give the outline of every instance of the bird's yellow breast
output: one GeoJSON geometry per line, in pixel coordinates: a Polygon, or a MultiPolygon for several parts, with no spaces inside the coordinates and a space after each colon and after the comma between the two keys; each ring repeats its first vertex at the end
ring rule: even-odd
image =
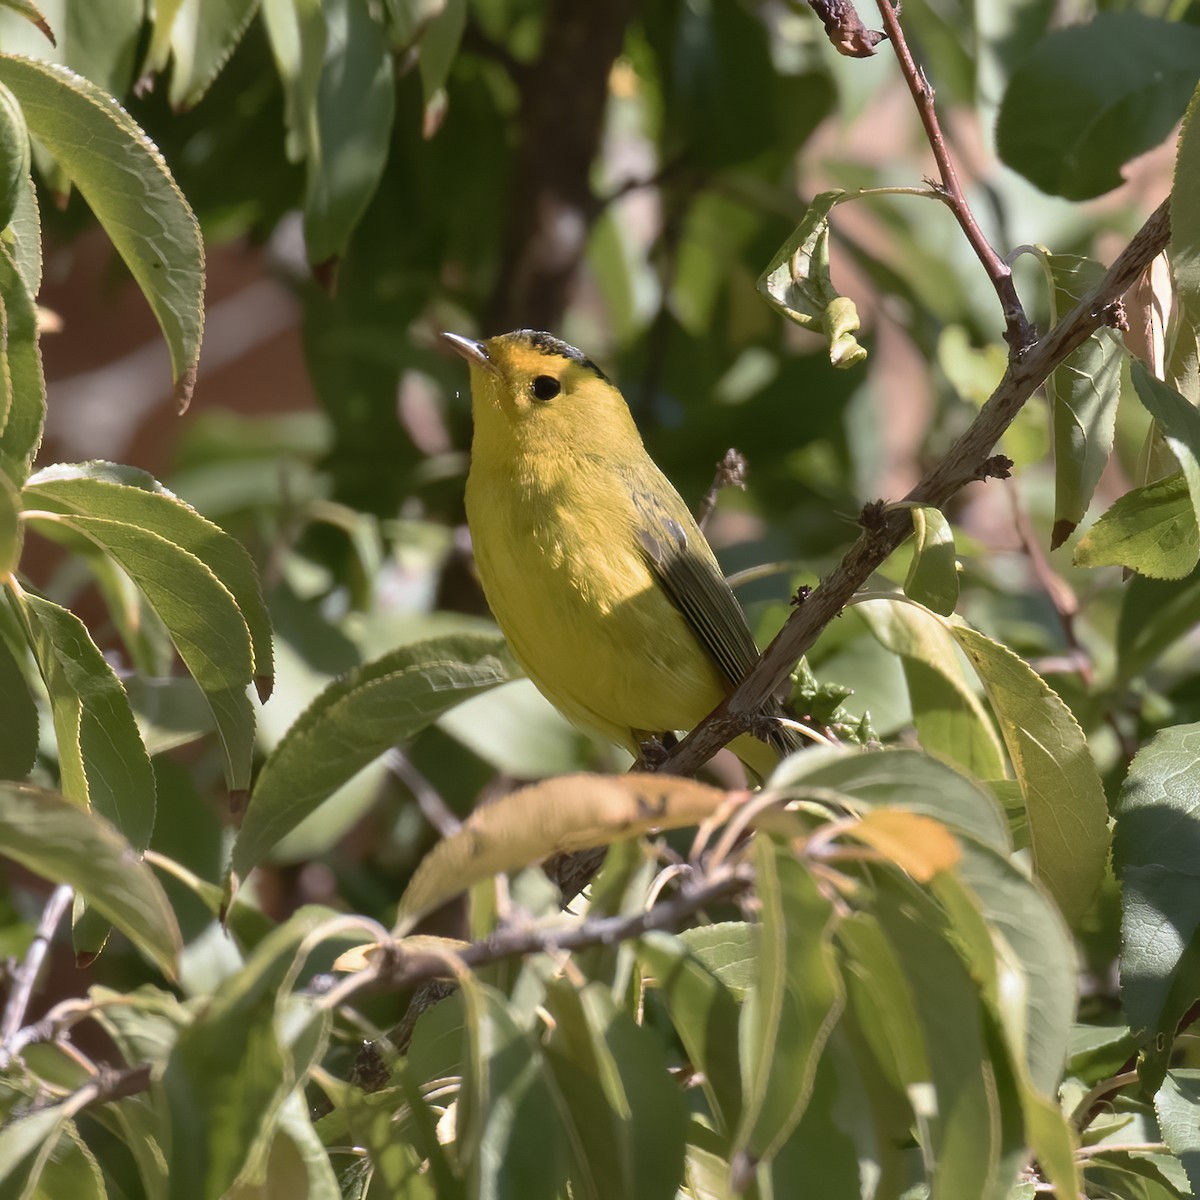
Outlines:
{"type": "Polygon", "coordinates": [[[539,462],[475,458],[467,483],[466,502],[480,578],[492,612],[534,683],[570,718],[634,749],[644,734],[691,727],[721,700],[725,690],[716,669],[681,614],[657,584],[640,550],[636,534],[637,513],[619,472],[606,462],[582,457],[550,475],[539,462]]]}

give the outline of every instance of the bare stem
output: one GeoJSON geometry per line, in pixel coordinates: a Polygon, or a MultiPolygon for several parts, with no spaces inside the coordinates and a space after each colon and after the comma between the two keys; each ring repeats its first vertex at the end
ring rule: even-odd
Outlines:
{"type": "Polygon", "coordinates": [[[715,507],[720,493],[726,487],[734,487],[745,491],[746,484],[745,480],[747,464],[744,456],[734,448],[729,448],[718,464],[712,484],[697,508],[696,517],[697,524],[703,531],[715,507]]]}
{"type": "Polygon", "coordinates": [[[909,49],[892,0],[876,0],[886,34],[894,49],[906,82],[913,97],[938,167],[944,197],[989,278],[1001,304],[1006,326],[1005,338],[1012,354],[1020,354],[1034,341],[1035,332],[1026,316],[1015,288],[1010,267],[990,244],[981,229],[966,199],[937,117],[934,101],[934,91],[921,67],[916,64],[909,49]]]}
{"type": "Polygon", "coordinates": [[[22,962],[14,974],[12,986],[0,1023],[0,1066],[6,1066],[12,1055],[12,1044],[24,1020],[37,978],[58,925],[72,901],[74,889],[64,884],[55,888],[44,908],[32,942],[22,962]]]}
{"type": "MultiPolygon", "coordinates": [[[[1170,233],[1169,209],[1166,201],[1150,217],[1095,288],[1045,336],[1020,356],[1011,358],[1003,379],[973,422],[905,499],[940,508],[967,483],[998,473],[1002,465],[991,457],[994,447],[1020,410],[1053,369],[1107,320],[1105,315],[1167,244],[1170,233]]],[[[798,606],[742,685],[670,752],[661,768],[679,774],[692,774],[740,731],[747,729],[784,683],[799,658],[809,650],[824,627],[840,613],[870,576],[912,531],[911,516],[905,509],[878,512],[871,507],[874,517],[831,574],[798,606]]]]}

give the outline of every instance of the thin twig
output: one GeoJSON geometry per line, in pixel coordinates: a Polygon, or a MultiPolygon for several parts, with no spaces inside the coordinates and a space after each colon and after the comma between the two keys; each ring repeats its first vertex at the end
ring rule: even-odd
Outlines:
{"type": "Polygon", "coordinates": [[[863,58],[874,55],[876,46],[886,38],[884,33],[866,28],[857,13],[851,0],[807,0],[810,6],[822,22],[829,40],[838,53],[848,57],[863,58]]]}
{"type": "MultiPolygon", "coordinates": [[[[1030,397],[1052,370],[1104,323],[1105,311],[1137,280],[1150,261],[1166,247],[1170,232],[1169,209],[1165,201],[1144,224],[1096,287],[1044,337],[1018,358],[1011,359],[1001,382],[970,426],[905,499],[940,508],[967,483],[995,474],[1003,466],[990,457],[997,442],[1030,397]]],[[[737,689],[668,754],[661,768],[681,775],[695,772],[740,731],[746,730],[780,688],[795,665],[873,573],[912,532],[911,517],[906,508],[877,513],[831,574],[797,607],[752,671],[737,689]]]]}
{"type": "Polygon", "coordinates": [[[12,1055],[12,1044],[23,1023],[37,978],[58,925],[73,900],[73,888],[63,884],[55,888],[44,908],[32,941],[21,964],[14,973],[12,987],[0,1023],[0,1067],[6,1066],[12,1055]]]}
{"type": "Polygon", "coordinates": [[[907,44],[892,0],[876,0],[885,31],[893,46],[906,82],[913,97],[938,167],[944,197],[988,276],[1000,301],[1006,325],[1005,339],[1013,356],[1022,353],[1034,340],[1035,332],[1025,314],[1013,281],[1011,269],[988,241],[968,204],[938,120],[934,104],[934,91],[923,71],[915,62],[907,44]]]}
{"type": "Polygon", "coordinates": [[[745,491],[747,464],[745,457],[735,448],[729,448],[717,465],[712,484],[698,506],[695,517],[698,526],[704,530],[717,502],[720,492],[727,487],[734,487],[745,491]]]}
{"type": "Polygon", "coordinates": [[[459,830],[461,823],[437,790],[400,749],[394,747],[384,755],[385,766],[411,792],[424,816],[442,837],[447,837],[459,830]]]}

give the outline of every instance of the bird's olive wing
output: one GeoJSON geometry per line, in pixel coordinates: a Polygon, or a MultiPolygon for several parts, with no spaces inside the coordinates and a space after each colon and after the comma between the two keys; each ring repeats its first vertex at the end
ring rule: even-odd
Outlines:
{"type": "Polygon", "coordinates": [[[705,545],[693,544],[703,536],[691,520],[682,521],[672,514],[658,497],[648,492],[634,490],[632,498],[639,517],[636,535],[647,563],[669,599],[682,614],[705,649],[732,685],[739,684],[757,660],[758,651],[740,606],[705,545]]]}

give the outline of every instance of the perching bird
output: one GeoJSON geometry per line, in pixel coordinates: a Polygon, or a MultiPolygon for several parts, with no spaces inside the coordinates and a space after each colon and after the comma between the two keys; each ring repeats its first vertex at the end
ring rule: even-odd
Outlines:
{"type": "MultiPolygon", "coordinates": [[[[759,655],[742,610],[724,578],[709,544],[679,494],[648,456],[624,399],[600,369],[578,349],[544,332],[520,330],[480,342],[449,333],[442,335],[469,363],[474,430],[465,504],[478,571],[489,606],[521,664],[538,688],[568,719],[638,753],[646,738],[693,727],[741,682],[759,655]]],[[[731,747],[761,779],[797,740],[792,731],[779,726],[771,731],[772,746],[743,734],[731,747]]]]}

